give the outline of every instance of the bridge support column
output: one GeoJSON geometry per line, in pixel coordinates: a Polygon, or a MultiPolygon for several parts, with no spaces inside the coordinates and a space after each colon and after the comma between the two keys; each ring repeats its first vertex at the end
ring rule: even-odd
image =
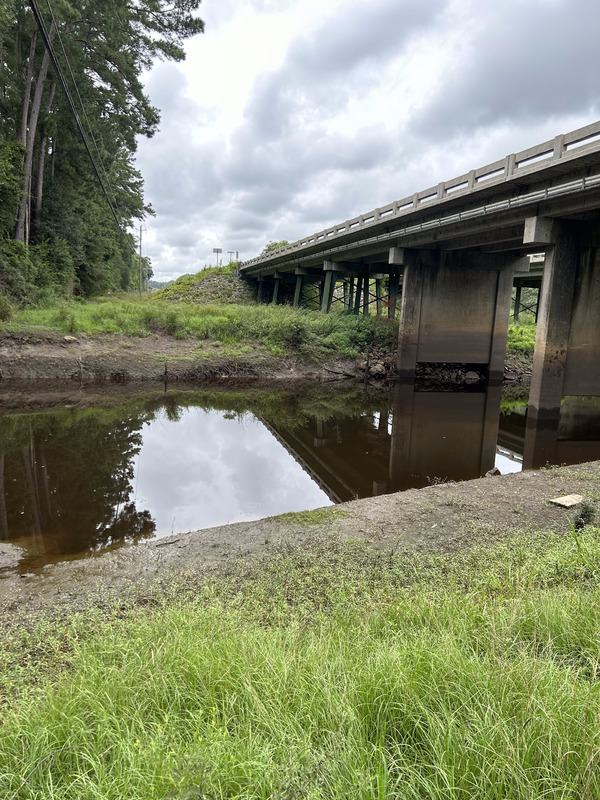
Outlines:
{"type": "Polygon", "coordinates": [[[546,239],[547,249],[539,306],[539,312],[531,384],[529,413],[532,423],[545,417],[553,421],[559,411],[562,395],[600,395],[600,247],[589,245],[600,238],[600,230],[593,231],[585,224],[538,218],[532,218],[526,221],[524,242],[546,239]]]}
{"type": "Polygon", "coordinates": [[[331,306],[337,277],[336,266],[335,262],[325,261],[324,264],[323,269],[325,273],[323,289],[321,299],[321,307],[320,309],[322,313],[329,313],[331,306]]]}
{"type": "Polygon", "coordinates": [[[524,241],[543,242],[546,246],[546,258],[539,303],[539,312],[527,419],[524,455],[524,465],[528,467],[540,466],[553,459],[561,412],[562,396],[600,395],[600,234],[600,229],[592,229],[586,224],[532,217],[526,221],[524,241]]]}
{"type": "Polygon", "coordinates": [[[272,305],[276,305],[278,300],[278,296],[281,279],[280,275],[276,272],[274,276],[273,292],[272,297],[272,305]]]}
{"type": "Polygon", "coordinates": [[[520,309],[521,305],[521,293],[522,289],[521,284],[517,284],[515,288],[514,317],[514,322],[518,322],[520,309]]]}
{"type": "Polygon", "coordinates": [[[381,317],[382,307],[382,281],[380,278],[376,278],[375,282],[376,300],[376,315],[381,317]]]}
{"type": "Polygon", "coordinates": [[[348,312],[352,312],[354,304],[355,279],[353,275],[349,280],[349,284],[348,301],[346,308],[348,312]]]}
{"type": "Polygon", "coordinates": [[[388,284],[388,318],[395,319],[397,302],[399,291],[399,274],[398,269],[394,269],[389,275],[388,284]]]}
{"type": "Polygon", "coordinates": [[[363,276],[359,275],[357,279],[356,291],[354,301],[354,307],[353,311],[354,315],[359,315],[361,297],[362,293],[363,285],[363,276]]]}
{"type": "Polygon", "coordinates": [[[490,380],[501,380],[503,375],[514,266],[518,259],[508,255],[486,255],[475,252],[404,251],[403,260],[405,264],[400,325],[397,367],[400,377],[413,378],[417,362],[467,363],[480,366],[487,370],[490,380]]]}
{"type": "Polygon", "coordinates": [[[264,283],[265,283],[262,277],[259,277],[258,280],[257,296],[256,300],[259,304],[263,302],[263,291],[264,283]]]}
{"type": "Polygon", "coordinates": [[[299,268],[295,269],[296,280],[294,296],[293,305],[294,308],[298,308],[300,304],[302,293],[304,277],[307,273],[305,269],[299,268]]]}
{"type": "Polygon", "coordinates": [[[369,276],[368,271],[363,280],[363,289],[362,308],[362,312],[366,317],[369,313],[370,291],[370,280],[369,276]]]}

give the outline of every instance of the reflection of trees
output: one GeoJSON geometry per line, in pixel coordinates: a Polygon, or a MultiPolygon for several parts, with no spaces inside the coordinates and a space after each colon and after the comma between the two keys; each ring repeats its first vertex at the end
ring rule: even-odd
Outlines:
{"type": "Polygon", "coordinates": [[[119,419],[109,412],[85,413],[73,412],[35,417],[15,417],[2,419],[0,467],[0,533],[4,538],[33,537],[39,552],[49,548],[65,554],[100,548],[113,542],[151,536],[156,526],[147,511],[137,511],[131,499],[131,482],[134,472],[134,459],[142,446],[141,428],[148,415],[144,411],[119,419]]]}

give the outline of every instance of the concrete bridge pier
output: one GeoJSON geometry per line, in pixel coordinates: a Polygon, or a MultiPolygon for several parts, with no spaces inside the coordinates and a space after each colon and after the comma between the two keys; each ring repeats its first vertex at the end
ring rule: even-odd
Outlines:
{"type": "Polygon", "coordinates": [[[600,276],[600,225],[533,217],[526,220],[524,241],[545,245],[546,257],[540,299],[524,451],[524,467],[535,468],[555,459],[559,428],[564,426],[563,397],[600,395],[600,276]]]}
{"type": "Polygon", "coordinates": [[[530,415],[539,418],[545,416],[553,420],[559,412],[562,395],[600,395],[600,281],[600,226],[534,217],[526,220],[524,243],[543,244],[547,250],[542,283],[530,394],[530,415]]]}
{"type": "Polygon", "coordinates": [[[333,299],[333,295],[337,279],[337,265],[333,262],[329,261],[325,261],[323,266],[324,274],[324,280],[322,289],[320,310],[324,313],[329,313],[333,299]]]}
{"type": "Polygon", "coordinates": [[[404,250],[394,247],[394,263],[403,264],[404,269],[397,366],[400,377],[410,379],[414,376],[416,363],[462,363],[475,365],[485,370],[491,380],[501,380],[503,375],[514,268],[525,258],[507,254],[486,254],[464,251],[404,250]]]}

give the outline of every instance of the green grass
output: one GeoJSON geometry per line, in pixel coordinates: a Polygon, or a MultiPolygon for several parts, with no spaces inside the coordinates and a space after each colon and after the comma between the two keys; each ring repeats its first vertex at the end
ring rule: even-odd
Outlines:
{"type": "Polygon", "coordinates": [[[371,344],[381,347],[392,346],[397,326],[387,320],[373,317],[355,317],[338,313],[328,314],[282,306],[248,305],[201,305],[152,300],[133,301],[106,298],[93,303],[75,303],[52,309],[25,309],[15,312],[12,322],[3,324],[5,329],[20,328],[59,331],[66,334],[98,335],[103,333],[133,336],[146,336],[152,333],[165,333],[180,339],[191,338],[216,340],[233,348],[258,342],[276,355],[293,353],[310,358],[334,352],[344,356],[353,357],[364,353],[371,344]]]}
{"type": "Polygon", "coordinates": [[[347,512],[340,508],[334,506],[296,512],[288,512],[275,517],[280,521],[288,523],[296,523],[303,526],[318,525],[323,525],[333,521],[333,520],[347,517],[347,512]]]}
{"type": "Polygon", "coordinates": [[[0,663],[5,706],[0,731],[0,793],[7,799],[118,798],[316,798],[557,798],[597,798],[600,794],[600,730],[598,726],[600,597],[600,530],[587,527],[579,537],[542,536],[452,560],[376,552],[358,544],[315,546],[311,551],[282,554],[261,566],[203,584],[194,577],[172,581],[132,602],[42,624],[19,622],[4,639],[0,663]]]}
{"type": "Polygon", "coordinates": [[[535,344],[536,328],[535,324],[517,324],[511,323],[508,330],[507,353],[522,353],[528,355],[533,355],[535,344]]]}

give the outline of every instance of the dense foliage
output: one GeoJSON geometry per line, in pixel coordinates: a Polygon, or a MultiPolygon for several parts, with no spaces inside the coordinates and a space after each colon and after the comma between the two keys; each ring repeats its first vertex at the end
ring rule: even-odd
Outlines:
{"type": "Polygon", "coordinates": [[[151,136],[157,130],[160,115],[144,93],[140,76],[157,58],[184,59],[183,42],[203,29],[203,23],[195,14],[201,0],[140,0],[132,5],[122,0],[54,0],[39,7],[97,167],[92,163],[29,6],[20,0],[0,0],[0,294],[22,303],[53,294],[91,295],[118,289],[136,288],[138,280],[133,236],[128,232],[134,221],[153,211],[144,203],[142,178],[134,165],[137,136],[151,136]],[[104,194],[96,169],[107,190],[104,194]]]}

